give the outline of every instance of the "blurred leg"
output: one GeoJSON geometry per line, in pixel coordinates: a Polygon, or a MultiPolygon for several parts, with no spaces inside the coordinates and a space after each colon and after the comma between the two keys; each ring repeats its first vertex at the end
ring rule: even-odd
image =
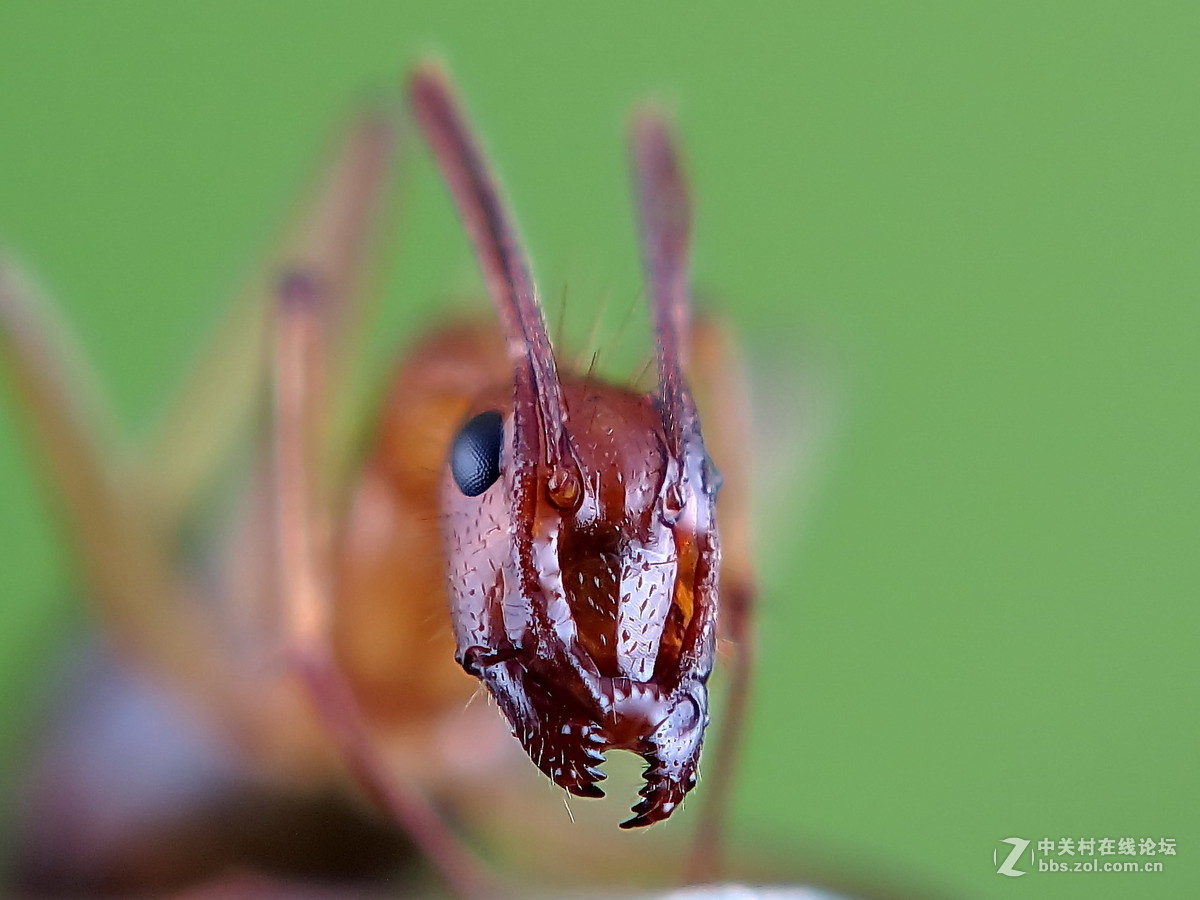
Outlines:
{"type": "Polygon", "coordinates": [[[326,343],[339,347],[356,337],[357,303],[363,291],[389,200],[395,138],[393,126],[382,110],[370,110],[358,115],[347,130],[322,176],[306,194],[285,234],[262,267],[251,278],[204,347],[200,350],[152,434],[139,450],[130,470],[156,522],[173,531],[249,422],[267,381],[269,346],[267,324],[271,315],[276,276],[284,260],[303,269],[327,294],[321,326],[326,343]]]}
{"type": "Polygon", "coordinates": [[[722,549],[719,626],[723,637],[733,646],[728,671],[726,700],[712,745],[707,749],[699,823],[685,873],[691,882],[708,882],[721,877],[722,855],[730,800],[738,759],[739,742],[746,720],[755,653],[754,614],[756,586],[753,562],[750,511],[749,456],[751,435],[748,392],[739,354],[728,337],[712,319],[699,318],[693,326],[688,378],[697,399],[705,429],[705,442],[724,479],[717,505],[722,549]]]}
{"type": "Polygon", "coordinates": [[[5,367],[47,488],[82,566],[87,589],[122,650],[183,686],[221,716],[239,708],[244,692],[227,666],[230,621],[221,621],[212,597],[192,597],[200,588],[181,579],[174,560],[179,523],[249,418],[265,387],[269,347],[266,330],[279,254],[301,262],[329,291],[322,331],[327,342],[341,341],[354,317],[350,312],[361,284],[381,217],[391,165],[393,128],[380,111],[362,113],[348,130],[332,162],[264,272],[252,280],[192,368],[154,435],[132,454],[123,446],[94,377],[51,307],[12,262],[0,261],[0,366],[5,367]]]}
{"type": "Polygon", "coordinates": [[[273,427],[277,558],[283,620],[291,660],[308,689],[318,713],[360,785],[403,828],[456,892],[465,897],[497,897],[497,886],[431,806],[428,798],[404,772],[389,770],[374,749],[369,726],[332,653],[329,638],[331,609],[329,545],[332,527],[321,500],[318,458],[324,428],[321,325],[324,309],[324,293],[307,275],[295,269],[279,287],[273,427]]]}
{"type": "Polygon", "coordinates": [[[218,639],[210,624],[199,612],[173,571],[160,534],[150,528],[135,496],[125,490],[115,472],[116,431],[96,388],[97,383],[50,307],[12,263],[0,262],[0,366],[4,367],[36,461],[70,543],[81,563],[87,591],[112,629],[117,648],[202,693],[219,693],[221,680],[217,664],[218,639]]]}

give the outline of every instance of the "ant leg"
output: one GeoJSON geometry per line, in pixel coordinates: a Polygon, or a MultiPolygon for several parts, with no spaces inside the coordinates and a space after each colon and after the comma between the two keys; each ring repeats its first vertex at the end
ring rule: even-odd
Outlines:
{"type": "Polygon", "coordinates": [[[391,196],[395,135],[392,122],[381,108],[360,113],[343,135],[324,173],[297,206],[290,225],[262,266],[251,276],[205,346],[196,356],[156,427],[139,448],[130,469],[156,522],[169,532],[175,529],[236,439],[249,426],[267,380],[268,333],[275,276],[284,260],[302,267],[329,295],[321,327],[326,341],[344,352],[360,316],[360,296],[377,280],[368,259],[374,258],[391,196]]]}
{"type": "MultiPolygon", "coordinates": [[[[266,382],[272,264],[252,279],[194,366],[154,435],[139,448],[123,447],[95,377],[52,308],[14,263],[0,259],[0,367],[5,367],[49,496],[56,498],[59,516],[82,564],[88,594],[128,655],[167,675],[212,710],[240,710],[245,688],[227,675],[227,631],[213,617],[214,597],[197,598],[198,585],[182,581],[174,567],[173,548],[181,519],[243,427],[248,425],[266,382]]],[[[378,231],[391,165],[393,128],[380,112],[363,113],[347,132],[328,172],[304,204],[275,255],[299,259],[330,286],[339,302],[331,305],[323,329],[331,338],[349,330],[347,310],[363,279],[362,271],[378,231]]]]}
{"type": "Polygon", "coordinates": [[[686,866],[688,880],[699,883],[721,878],[724,831],[737,763],[740,739],[746,720],[755,654],[754,608],[757,590],[751,547],[749,457],[745,444],[746,436],[751,435],[747,383],[736,347],[715,321],[701,317],[692,325],[689,378],[706,426],[705,441],[724,478],[716,509],[721,532],[722,564],[719,587],[721,609],[719,623],[724,637],[733,645],[725,707],[708,760],[697,830],[686,866]]]}
{"type": "Polygon", "coordinates": [[[175,576],[161,536],[150,527],[135,493],[123,489],[115,463],[117,456],[116,428],[96,389],[97,382],[46,300],[12,262],[0,261],[0,367],[4,367],[47,491],[82,564],[83,578],[104,619],[111,624],[119,648],[200,692],[217,693],[221,690],[217,634],[187,595],[189,589],[175,576]]]}
{"type": "Polygon", "coordinates": [[[465,898],[496,897],[499,893],[493,880],[435,811],[420,788],[399,771],[390,771],[375,750],[369,726],[330,646],[331,586],[329,543],[331,527],[318,476],[323,423],[322,318],[325,311],[321,287],[297,269],[279,287],[276,328],[273,441],[274,506],[278,575],[283,619],[291,662],[306,686],[317,713],[360,785],[407,833],[455,891],[465,898]]]}

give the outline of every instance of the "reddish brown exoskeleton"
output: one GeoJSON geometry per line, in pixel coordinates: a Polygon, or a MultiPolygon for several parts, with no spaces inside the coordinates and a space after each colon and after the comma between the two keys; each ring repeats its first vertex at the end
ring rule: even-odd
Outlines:
{"type": "MultiPolygon", "coordinates": [[[[274,395],[270,461],[246,491],[246,508],[220,567],[235,574],[211,597],[170,559],[182,512],[204,485],[194,448],[168,438],[146,454],[148,476],[131,490],[108,470],[27,315],[28,297],[13,281],[0,293],[8,358],[38,440],[74,479],[58,485],[96,592],[127,649],[216,711],[256,765],[307,781],[333,779],[339,757],[462,894],[489,895],[495,886],[432,808],[431,797],[492,791],[506,778],[495,764],[459,763],[463,741],[489,745],[496,721],[492,711],[460,712],[473,686],[454,663],[484,682],[530,759],[555,783],[579,797],[600,797],[598,765],[610,748],[634,751],[647,762],[641,796],[624,828],[648,825],[671,816],[697,781],[721,595],[721,625],[738,645],[725,721],[713,760],[692,872],[701,879],[715,872],[717,836],[748,679],[749,576],[743,507],[723,498],[726,556],[723,574],[715,511],[721,477],[706,447],[687,373],[707,388],[723,418],[737,414],[720,336],[711,326],[692,330],[688,280],[690,209],[669,131],[660,116],[644,112],[633,121],[633,158],[659,383],[650,395],[568,371],[556,360],[516,228],[442,73],[425,67],[410,82],[410,103],[459,208],[502,328],[449,324],[422,340],[399,369],[366,452],[343,504],[328,473],[331,385],[384,192],[391,127],[371,116],[353,134],[329,181],[277,263],[287,274],[237,316],[215,359],[246,359],[234,390],[208,388],[214,367],[197,369],[192,409],[245,407],[261,372],[258,349],[271,322],[274,395]],[[271,666],[247,625],[274,609],[290,667],[271,666]],[[428,629],[432,615],[443,619],[447,593],[454,629],[428,629]]],[[[236,413],[213,414],[215,432],[236,431],[236,413]]],[[[720,462],[740,482],[738,459],[720,462]]]]}
{"type": "Polygon", "coordinates": [[[422,72],[412,82],[413,105],[458,204],[502,323],[512,372],[471,400],[466,424],[455,439],[441,492],[452,615],[460,664],[486,684],[534,763],[554,782],[579,797],[600,797],[598,764],[609,748],[633,750],[648,762],[641,799],[623,828],[646,825],[668,817],[696,782],[701,743],[708,721],[707,680],[713,664],[720,551],[714,510],[720,476],[706,453],[697,411],[683,373],[683,349],[688,338],[687,248],[688,210],[670,141],[659,121],[645,116],[635,126],[635,156],[657,348],[659,389],[651,396],[558,370],[519,237],[448,93],[438,76],[422,72]]]}

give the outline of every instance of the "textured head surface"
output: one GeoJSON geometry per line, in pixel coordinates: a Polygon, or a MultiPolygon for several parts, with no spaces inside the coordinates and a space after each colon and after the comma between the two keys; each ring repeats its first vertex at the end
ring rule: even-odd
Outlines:
{"type": "Polygon", "coordinates": [[[712,491],[702,483],[707,471],[702,464],[680,494],[659,408],[652,397],[593,381],[564,379],[563,392],[569,412],[566,427],[581,478],[576,502],[563,509],[551,499],[552,470],[539,468],[530,555],[520,553],[514,538],[513,441],[504,442],[498,480],[478,497],[465,496],[448,470],[443,480],[444,534],[449,562],[450,599],[460,663],[486,683],[534,762],[556,783],[580,796],[600,796],[598,764],[608,748],[630,749],[648,760],[647,781],[634,825],[667,817],[696,780],[696,767],[707,716],[706,682],[713,652],[715,575],[719,553],[712,517],[712,491]],[[523,558],[534,559],[536,572],[522,572],[523,558]]]}

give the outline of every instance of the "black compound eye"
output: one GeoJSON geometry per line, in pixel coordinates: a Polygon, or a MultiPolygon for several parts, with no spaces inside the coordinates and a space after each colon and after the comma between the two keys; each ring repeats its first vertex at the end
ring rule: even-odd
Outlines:
{"type": "Polygon", "coordinates": [[[503,418],[499,412],[494,410],[481,413],[470,420],[461,428],[453,442],[450,453],[450,466],[455,482],[464,495],[471,497],[480,495],[498,479],[500,472],[500,454],[503,441],[503,418]]]}

